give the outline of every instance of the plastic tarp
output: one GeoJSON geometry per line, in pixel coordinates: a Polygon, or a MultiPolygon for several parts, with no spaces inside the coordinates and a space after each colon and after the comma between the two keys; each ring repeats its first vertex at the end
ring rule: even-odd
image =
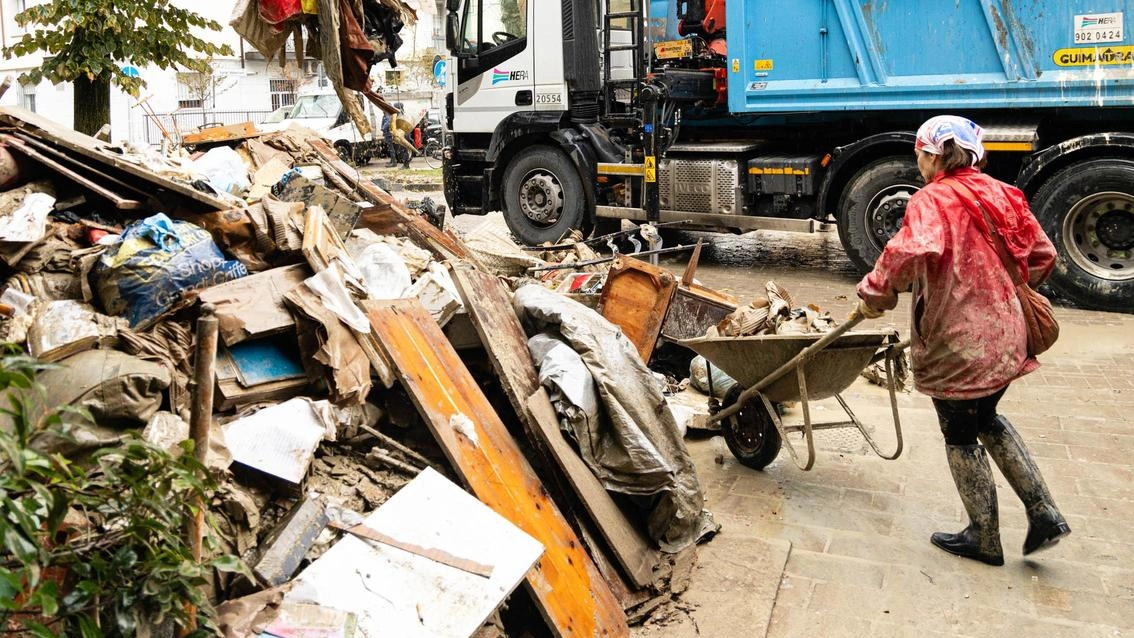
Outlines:
{"type": "Polygon", "coordinates": [[[512,304],[531,334],[542,332],[569,345],[582,361],[591,376],[600,405],[593,419],[584,393],[586,382],[578,379],[579,372],[563,372],[570,358],[546,339],[534,340],[533,355],[549,355],[546,361],[537,358],[543,379],[550,382],[552,395],[558,395],[569,417],[568,424],[579,444],[580,455],[608,490],[635,496],[653,497],[647,520],[647,531],[663,551],[675,552],[720,529],[704,508],[704,498],[694,466],[673,416],[651,372],[641,360],[633,344],[615,326],[593,310],[537,284],[527,284],[516,291],[512,304]],[[542,365],[549,365],[548,374],[543,374],[542,365]]]}

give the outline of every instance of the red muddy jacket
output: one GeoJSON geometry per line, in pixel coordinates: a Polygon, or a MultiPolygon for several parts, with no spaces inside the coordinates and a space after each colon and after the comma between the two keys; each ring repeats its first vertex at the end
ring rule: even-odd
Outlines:
{"type": "Polygon", "coordinates": [[[1038,361],[1026,355],[1026,335],[1023,317],[1012,279],[1002,264],[982,218],[977,218],[953,188],[939,181],[947,175],[955,178],[975,193],[997,227],[1022,273],[1034,288],[1047,278],[1055,264],[1055,249],[1039,225],[1020,190],[969,167],[938,176],[910,199],[901,230],[889,241],[874,268],[857,286],[858,295],[875,309],[894,309],[898,293],[915,286],[911,333],[911,353],[915,383],[919,391],[934,398],[956,400],[976,399],[993,394],[1015,379],[1039,367],[1038,361]]]}

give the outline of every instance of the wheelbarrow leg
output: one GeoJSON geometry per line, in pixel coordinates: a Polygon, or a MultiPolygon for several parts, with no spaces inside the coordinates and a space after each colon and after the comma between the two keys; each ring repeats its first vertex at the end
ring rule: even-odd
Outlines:
{"type": "Polygon", "coordinates": [[[807,457],[805,462],[801,464],[798,453],[785,432],[782,422],[771,403],[762,394],[760,395],[773,417],[776,427],[780,431],[783,442],[796,466],[803,471],[809,471],[813,466],[815,459],[815,448],[813,438],[813,433],[809,407],[809,401],[804,370],[805,365],[797,365],[796,370],[800,393],[800,400],[804,422],[802,429],[807,448],[807,457]]]}
{"type": "Polygon", "coordinates": [[[903,441],[896,398],[896,390],[893,378],[893,355],[889,352],[886,357],[887,386],[889,394],[895,429],[897,443],[895,452],[891,455],[884,454],[871,434],[865,429],[863,425],[840,394],[834,396],[853,424],[878,456],[887,460],[893,460],[899,457],[903,449],[903,441]]]}

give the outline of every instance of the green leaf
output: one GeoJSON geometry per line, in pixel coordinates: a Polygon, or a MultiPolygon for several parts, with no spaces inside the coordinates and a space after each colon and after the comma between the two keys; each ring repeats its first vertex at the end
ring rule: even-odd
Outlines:
{"type": "Polygon", "coordinates": [[[208,565],[214,568],[221,572],[230,573],[241,573],[249,571],[247,567],[238,557],[231,555],[223,555],[212,559],[208,565]]]}
{"type": "Polygon", "coordinates": [[[57,638],[56,634],[43,624],[29,620],[24,620],[22,624],[27,631],[33,636],[41,638],[57,638]]]}
{"type": "Polygon", "coordinates": [[[48,617],[53,617],[58,613],[59,605],[58,587],[55,582],[47,579],[43,584],[36,592],[32,599],[41,611],[43,616],[48,617]]]}
{"type": "Polygon", "coordinates": [[[12,610],[16,609],[15,599],[22,589],[20,576],[16,573],[4,567],[0,567],[0,610],[12,610]]]}
{"type": "Polygon", "coordinates": [[[10,527],[6,527],[3,531],[3,539],[5,548],[15,556],[20,561],[26,563],[30,563],[38,560],[38,551],[36,545],[28,541],[16,528],[10,527]]]}
{"type": "Polygon", "coordinates": [[[103,633],[89,616],[77,616],[77,622],[79,626],[80,634],[81,638],[103,638],[103,633]]]}

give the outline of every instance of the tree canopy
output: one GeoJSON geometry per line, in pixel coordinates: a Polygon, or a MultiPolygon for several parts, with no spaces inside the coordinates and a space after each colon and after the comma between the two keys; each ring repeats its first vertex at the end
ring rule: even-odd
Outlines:
{"type": "Polygon", "coordinates": [[[103,81],[111,82],[129,94],[136,95],[145,84],[142,78],[124,72],[121,65],[127,63],[139,67],[155,65],[163,69],[176,68],[211,74],[210,59],[216,55],[233,55],[229,45],[218,45],[193,35],[193,29],[220,30],[222,25],[188,10],[174,6],[167,0],[52,0],[44,4],[31,7],[15,16],[17,24],[29,30],[18,41],[3,50],[5,57],[42,53],[45,57],[43,64],[20,75],[21,83],[36,84],[45,79],[55,83],[85,80],[92,83],[103,81]]]}

